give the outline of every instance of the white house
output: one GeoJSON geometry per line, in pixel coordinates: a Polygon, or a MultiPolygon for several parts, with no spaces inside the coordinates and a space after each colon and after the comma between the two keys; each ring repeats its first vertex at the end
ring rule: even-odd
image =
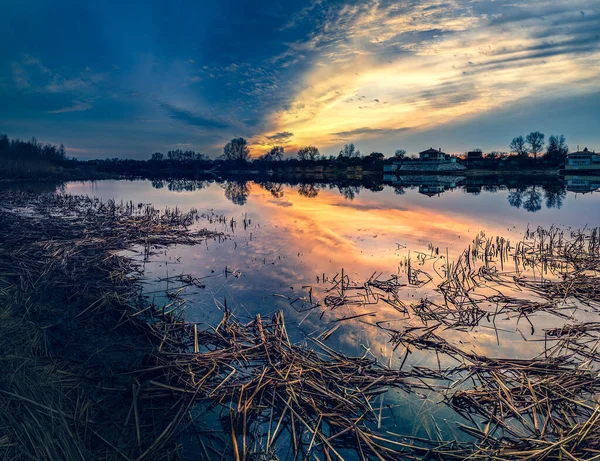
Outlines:
{"type": "Polygon", "coordinates": [[[590,151],[586,148],[582,151],[575,152],[568,155],[565,164],[565,170],[577,170],[594,171],[592,170],[600,171],[600,154],[590,151]]]}

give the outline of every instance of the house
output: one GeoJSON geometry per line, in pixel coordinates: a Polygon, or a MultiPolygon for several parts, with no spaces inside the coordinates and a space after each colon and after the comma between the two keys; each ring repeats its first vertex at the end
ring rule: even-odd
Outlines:
{"type": "Polygon", "coordinates": [[[441,147],[438,151],[430,147],[430,149],[420,152],[418,159],[406,158],[395,158],[389,163],[385,164],[383,168],[385,176],[389,176],[395,174],[412,171],[413,172],[424,172],[422,171],[439,172],[465,170],[466,167],[456,162],[456,158],[441,151],[441,147]]]}
{"type": "Polygon", "coordinates": [[[471,151],[467,152],[466,158],[466,162],[467,166],[472,167],[480,167],[485,165],[486,163],[483,157],[483,154],[481,150],[473,150],[475,151],[471,151]]]}
{"type": "Polygon", "coordinates": [[[441,148],[438,150],[431,148],[430,149],[423,151],[419,153],[419,159],[422,161],[426,161],[441,162],[448,161],[452,158],[447,153],[442,152],[441,148]]]}
{"type": "Polygon", "coordinates": [[[577,170],[596,171],[600,172],[600,154],[596,154],[595,152],[589,151],[587,147],[582,151],[575,152],[567,155],[567,158],[565,164],[565,170],[577,170]]]}

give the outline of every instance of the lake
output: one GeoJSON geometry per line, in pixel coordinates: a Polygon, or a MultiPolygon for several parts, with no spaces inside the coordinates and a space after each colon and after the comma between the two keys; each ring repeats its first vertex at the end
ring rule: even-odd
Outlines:
{"type": "MultiPolygon", "coordinates": [[[[307,337],[327,334],[327,345],[348,355],[372,357],[390,368],[421,366],[439,368],[452,365],[452,360],[428,351],[406,350],[390,343],[389,329],[400,329],[428,323],[374,295],[338,306],[327,305],[326,296],[339,292],[340,280],[347,280],[346,290],[359,290],[368,279],[389,280],[391,276],[403,284],[399,303],[409,305],[440,296],[435,284],[445,278],[446,261],[456,261],[475,238],[484,239],[500,236],[511,242],[519,241],[527,230],[554,226],[566,230],[600,226],[600,194],[592,193],[574,179],[512,186],[440,179],[407,178],[368,189],[358,185],[300,184],[200,181],[120,181],[74,182],[63,185],[64,192],[139,203],[150,203],[159,208],[195,209],[208,215],[198,225],[223,232],[228,235],[199,246],[158,249],[149,261],[132,254],[145,267],[147,296],[158,303],[169,302],[164,291],[177,289],[176,275],[187,274],[202,281],[206,288],[186,287],[186,318],[207,328],[220,322],[225,306],[245,323],[258,314],[265,318],[282,309],[293,341],[305,344],[307,337]]],[[[543,351],[544,328],[563,324],[565,320],[542,311],[529,320],[508,315],[495,322],[483,319],[466,328],[446,328],[439,334],[448,342],[468,352],[495,357],[532,358],[543,351]]],[[[377,400],[380,427],[395,433],[434,438],[436,434],[468,440],[457,428],[456,422],[465,420],[442,403],[442,396],[431,391],[408,395],[394,390],[377,400]]],[[[596,319],[595,314],[582,310],[572,320],[596,319]]],[[[502,268],[507,274],[516,270],[508,260],[502,268]]],[[[278,451],[281,460],[289,456],[289,446],[278,451]]],[[[548,275],[532,272],[532,280],[548,275]]],[[[194,447],[186,448],[193,457],[194,447]]]]}

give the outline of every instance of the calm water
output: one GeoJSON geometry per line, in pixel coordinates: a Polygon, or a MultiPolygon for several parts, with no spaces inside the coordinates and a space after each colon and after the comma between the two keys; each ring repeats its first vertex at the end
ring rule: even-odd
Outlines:
{"type": "MultiPolygon", "coordinates": [[[[502,186],[455,185],[447,182],[419,184],[407,182],[375,187],[371,190],[359,187],[345,186],[199,182],[102,181],[93,183],[67,183],[66,192],[151,204],[159,208],[174,207],[212,211],[227,217],[227,225],[201,222],[202,226],[226,232],[230,237],[193,247],[178,247],[162,252],[146,265],[149,293],[160,301],[159,289],[166,288],[166,282],[156,283],[155,279],[184,273],[203,278],[207,288],[187,291],[187,319],[212,326],[221,319],[223,302],[242,320],[250,320],[258,313],[264,316],[282,309],[295,341],[302,342],[307,334],[318,334],[330,328],[335,320],[356,314],[374,312],[369,316],[344,322],[326,342],[329,346],[352,355],[370,354],[385,365],[399,366],[403,358],[402,350],[392,351],[387,333],[376,326],[376,322],[395,328],[413,324],[415,319],[406,317],[385,303],[331,310],[320,307],[306,311],[310,296],[313,302],[321,302],[331,284],[327,282],[343,271],[353,281],[360,282],[377,272],[385,278],[395,274],[406,280],[405,264],[409,255],[414,264],[436,277],[444,262],[437,258],[418,265],[419,254],[431,255],[433,247],[453,261],[479,232],[518,241],[527,228],[556,225],[566,228],[600,226],[600,194],[571,192],[563,182],[507,189],[502,186]]],[[[527,323],[507,318],[498,338],[492,328],[484,323],[468,331],[446,331],[445,338],[469,351],[492,356],[532,357],[541,351],[540,344],[530,340],[543,338],[542,328],[553,325],[555,318],[541,314],[536,317],[537,330],[533,333],[527,323]]],[[[460,420],[433,395],[417,397],[391,391],[384,397],[382,426],[399,433],[432,436],[433,420],[443,433],[452,436],[457,432],[453,421],[460,420]]],[[[419,287],[407,287],[403,295],[407,303],[435,295],[434,283],[419,287]]],[[[414,352],[405,366],[417,364],[437,367],[436,355],[414,352]]]]}

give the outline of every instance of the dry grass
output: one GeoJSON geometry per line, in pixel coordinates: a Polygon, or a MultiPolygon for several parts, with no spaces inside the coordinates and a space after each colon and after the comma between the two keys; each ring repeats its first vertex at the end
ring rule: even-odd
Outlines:
{"type": "MultiPolygon", "coordinates": [[[[598,369],[599,322],[570,323],[544,332],[545,351],[540,356],[524,359],[481,356],[451,343],[442,337],[445,329],[463,331],[507,314],[527,319],[533,330],[535,316],[548,311],[564,321],[564,306],[583,306],[591,313],[597,312],[600,253],[597,230],[567,234],[554,229],[531,232],[514,245],[503,239],[478,238],[453,265],[445,260],[441,282],[435,287],[442,301],[424,299],[411,304],[403,302],[402,289],[429,284],[434,278],[406,261],[408,284],[396,276],[386,279],[375,274],[363,283],[352,283],[343,272],[328,280],[331,285],[322,303],[311,296],[294,307],[300,310],[373,307],[380,301],[394,307],[404,318],[420,318],[422,326],[386,330],[394,347],[403,346],[405,356],[398,370],[382,366],[368,356],[348,357],[323,344],[336,326],[304,345],[290,343],[282,312],[267,320],[258,317],[244,324],[226,309],[221,323],[203,331],[173,310],[151,304],[142,296],[139,267],[120,253],[135,246],[147,258],[160,246],[195,243],[218,235],[197,228],[203,219],[224,221],[224,217],[172,210],[161,212],[142,204],[106,202],[82,197],[6,193],[0,213],[0,346],[2,350],[0,384],[0,459],[176,459],[181,455],[177,436],[197,420],[198,414],[210,414],[220,426],[198,440],[198,447],[206,458],[243,460],[274,459],[278,446],[287,445],[292,459],[323,459],[371,459],[456,459],[493,460],[592,459],[600,457],[600,379],[598,369]],[[381,413],[377,398],[393,387],[409,395],[425,390],[438,394],[444,404],[472,423],[458,426],[471,441],[416,438],[378,430],[381,413]],[[455,360],[452,367],[403,366],[414,349],[455,360]],[[532,269],[548,277],[532,279],[526,275],[532,269]],[[511,273],[501,271],[509,261],[516,267],[511,273]],[[528,297],[517,297],[519,290],[527,291],[528,297]]],[[[181,278],[181,282],[196,284],[195,279],[181,278]]],[[[342,319],[365,317],[371,311],[342,319]]]]}

